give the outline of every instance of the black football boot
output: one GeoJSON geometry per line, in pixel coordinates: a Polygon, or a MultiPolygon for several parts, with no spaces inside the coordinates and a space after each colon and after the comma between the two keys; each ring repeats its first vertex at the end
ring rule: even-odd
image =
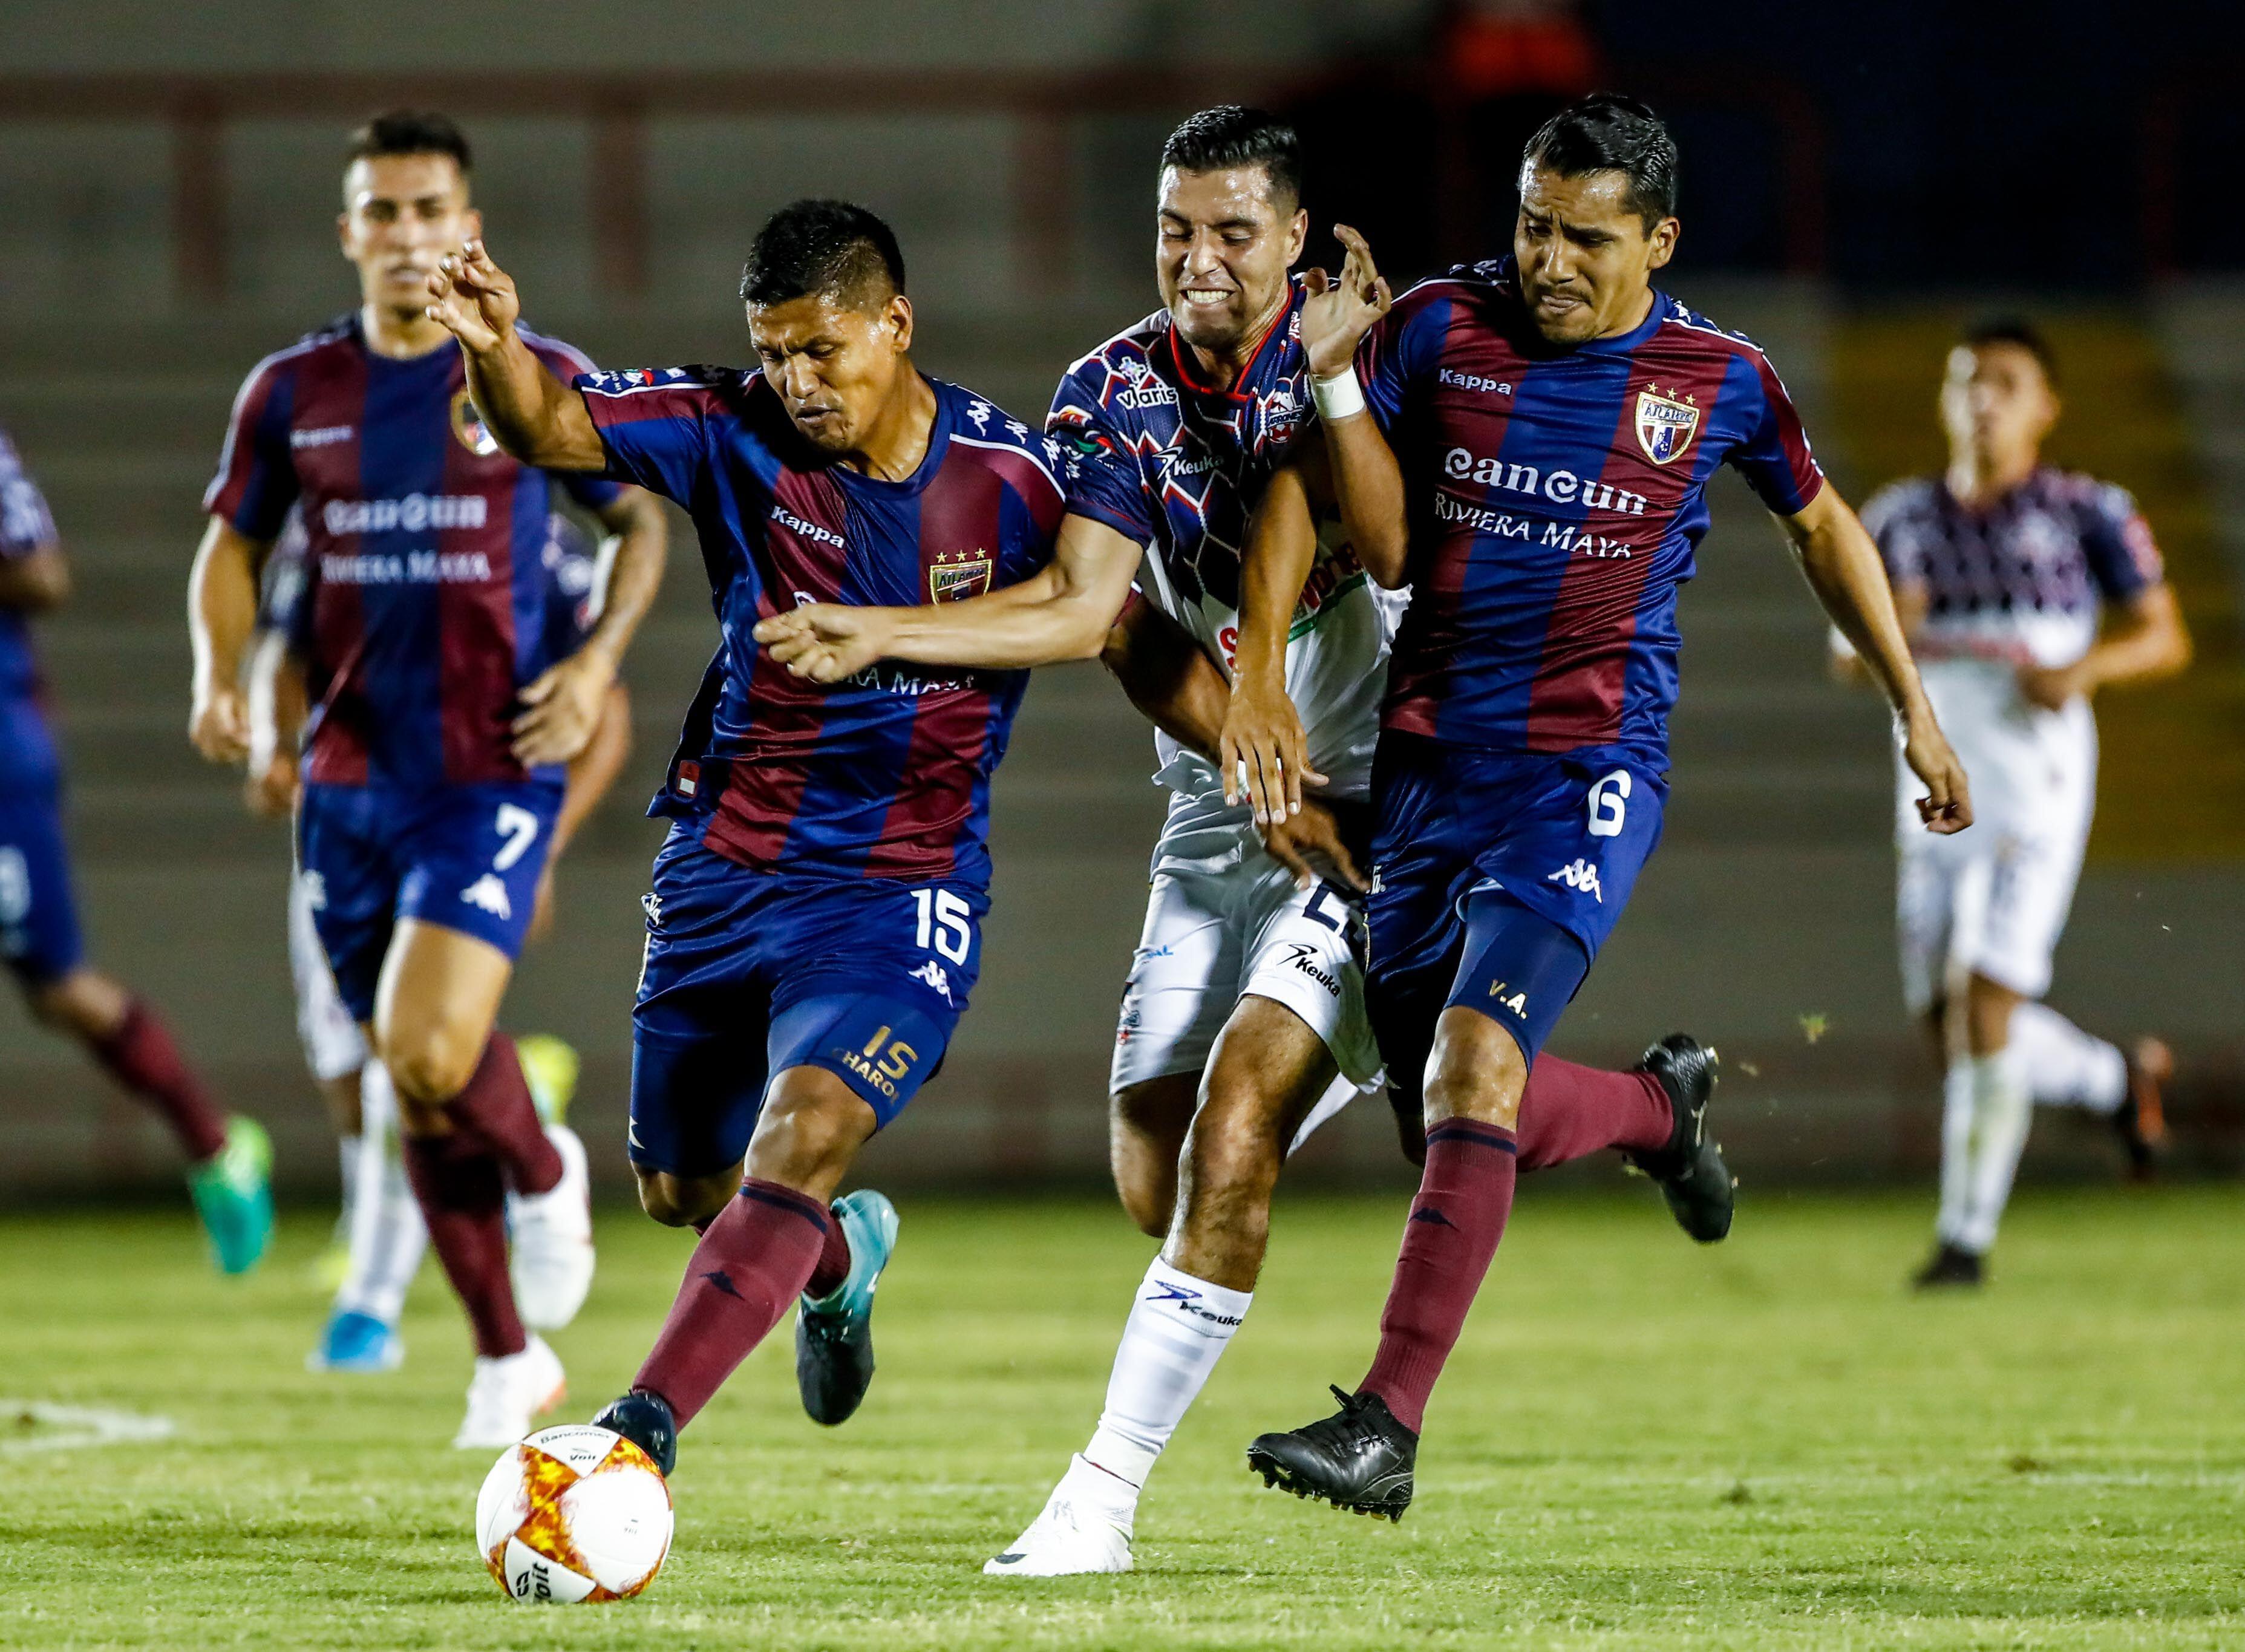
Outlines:
{"type": "Polygon", "coordinates": [[[2174,1059],[2168,1046],[2160,1039],[2140,1038],[2126,1056],[2126,1094],[2112,1119],[2129,1161],[2129,1179],[2140,1181],[2150,1180],[2154,1171],[2158,1150],[2165,1145],[2167,1135],[2162,1089],[2174,1073],[2174,1059]]]}
{"type": "Polygon", "coordinates": [[[1395,1419],[1383,1399],[1373,1394],[1350,1395],[1336,1386],[1331,1390],[1342,1408],[1337,1414],[1293,1431],[1260,1435],[1247,1448],[1248,1466],[1269,1486],[1329,1502],[1338,1508],[1399,1521],[1413,1499],[1417,1435],[1395,1419]]]}
{"type": "Polygon", "coordinates": [[[666,1479],[672,1472],[676,1459],[678,1429],[671,1406],[658,1395],[635,1390],[614,1400],[592,1419],[593,1425],[608,1429],[641,1447],[666,1479]]]}
{"type": "Polygon", "coordinates": [[[1635,1070],[1649,1073],[1659,1082],[1671,1100],[1674,1123],[1669,1145],[1657,1151],[1632,1151],[1624,1154],[1631,1163],[1658,1183],[1678,1224],[1694,1240],[1706,1244],[1724,1239],[1732,1226],[1736,1182],[1706,1126],[1706,1111],[1718,1083],[1718,1054],[1687,1033],[1670,1034],[1648,1049],[1635,1070]]]}
{"type": "Polygon", "coordinates": [[[1984,1282],[1984,1261],[1980,1255],[1943,1241],[1925,1264],[1913,1276],[1911,1283],[1918,1290],[1979,1287],[1984,1282]]]}

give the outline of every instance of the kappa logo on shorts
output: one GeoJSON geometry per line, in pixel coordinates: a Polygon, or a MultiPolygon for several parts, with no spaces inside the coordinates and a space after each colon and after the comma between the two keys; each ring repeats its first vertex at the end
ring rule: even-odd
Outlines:
{"type": "Polygon", "coordinates": [[[651,891],[642,896],[641,904],[647,924],[650,930],[659,929],[662,917],[662,903],[660,894],[651,891]]]}
{"type": "Polygon", "coordinates": [[[912,978],[920,980],[944,996],[947,1003],[954,1003],[946,971],[931,958],[910,972],[912,978]]]}
{"type": "Polygon", "coordinates": [[[315,912],[324,911],[327,904],[323,874],[315,870],[305,870],[300,874],[307,909],[315,912]]]}
{"type": "Polygon", "coordinates": [[[486,872],[461,891],[459,898],[465,904],[473,906],[503,920],[512,920],[511,904],[505,884],[495,873],[486,872]]]}
{"type": "Polygon", "coordinates": [[[1597,868],[1580,857],[1548,875],[1546,881],[1561,882],[1579,891],[1590,893],[1602,905],[1603,897],[1597,868]]]}
{"type": "Polygon", "coordinates": [[[1340,982],[1317,962],[1317,948],[1304,943],[1286,943],[1289,956],[1284,961],[1282,967],[1293,968],[1306,975],[1326,990],[1330,995],[1338,998],[1341,991],[1340,982]]]}

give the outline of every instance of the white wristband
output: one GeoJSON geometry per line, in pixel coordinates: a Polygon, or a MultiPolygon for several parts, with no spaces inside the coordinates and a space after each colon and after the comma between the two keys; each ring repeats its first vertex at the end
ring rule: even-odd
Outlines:
{"type": "Polygon", "coordinates": [[[1365,411],[1367,405],[1360,383],[1353,366],[1330,377],[1312,377],[1311,383],[1312,400],[1319,417],[1328,422],[1349,417],[1365,411]]]}

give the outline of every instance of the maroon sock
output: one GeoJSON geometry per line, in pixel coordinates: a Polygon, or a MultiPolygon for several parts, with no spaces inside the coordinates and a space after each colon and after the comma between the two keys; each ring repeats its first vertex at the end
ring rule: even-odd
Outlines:
{"type": "Polygon", "coordinates": [[[178,1049],[165,1025],[151,1008],[136,999],[129,1001],[124,1020],[110,1036],[90,1044],[96,1059],[119,1083],[153,1106],[173,1132],[192,1163],[200,1164],[224,1148],[226,1138],[223,1120],[178,1049]]]}
{"type": "Polygon", "coordinates": [[[1559,1165],[1610,1148],[1655,1152],[1668,1146],[1673,1128],[1672,1107],[1666,1092],[1651,1073],[1609,1071],[1582,1066],[1547,1054],[1536,1059],[1523,1093],[1518,1121],[1518,1169],[1523,1172],[1559,1165]]]}
{"type": "Polygon", "coordinates": [[[1380,1349],[1359,1390],[1378,1394],[1398,1420],[1415,1432],[1421,1427],[1426,1404],[1496,1251],[1512,1204],[1516,1184],[1517,1144],[1513,1132],[1479,1121],[1450,1119],[1430,1130],[1421,1189],[1413,1202],[1391,1290],[1382,1313],[1380,1349]]]}
{"type": "Polygon", "coordinates": [[[838,1289],[847,1277],[851,1260],[851,1254],[843,1225],[829,1210],[830,1220],[824,1247],[804,1289],[804,1294],[813,1297],[824,1297],[838,1289]]]}
{"type": "Polygon", "coordinates": [[[474,1135],[458,1128],[444,1136],[404,1138],[402,1155],[434,1249],[471,1322],[478,1355],[499,1357],[521,1351],[527,1345],[510,1281],[505,1216],[505,1188],[498,1158],[474,1135]]]}
{"type": "Polygon", "coordinates": [[[446,1106],[456,1127],[465,1127],[484,1141],[503,1166],[509,1185],[516,1193],[535,1195],[552,1190],[564,1174],[561,1158],[545,1133],[511,1038],[495,1030],[469,1083],[446,1106]]]}
{"type": "Polygon", "coordinates": [[[682,1427],[691,1420],[799,1297],[819,1256],[831,1219],[824,1203],[776,1183],[751,1179],[709,1229],[695,1249],[672,1310],[631,1387],[662,1397],[682,1427]]]}

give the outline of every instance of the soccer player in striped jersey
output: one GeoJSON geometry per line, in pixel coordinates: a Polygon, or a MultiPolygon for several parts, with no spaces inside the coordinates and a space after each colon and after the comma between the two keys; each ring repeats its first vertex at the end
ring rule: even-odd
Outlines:
{"type": "MultiPolygon", "coordinates": [[[[557,479],[502,454],[473,412],[458,349],[425,309],[431,272],[481,227],[468,197],[470,149],[455,125],[440,115],[394,112],[369,122],[353,139],[337,228],[362,288],[358,309],[260,362],[243,384],[205,506],[210,517],[190,586],[196,664],[191,736],[213,762],[248,755],[241,667],[257,605],[255,577],[291,506],[300,503],[309,540],[302,634],[309,698],[297,825],[300,878],[342,997],[387,1069],[402,1107],[405,1157],[434,1248],[474,1330],[477,1364],[458,1446],[511,1444],[563,1389],[560,1363],[535,1331],[567,1324],[589,1287],[593,1261],[582,1145],[563,1127],[544,1127],[497,1012],[534,907],[564,791],[564,768],[593,736],[622,654],[658,586],[664,552],[664,518],[645,493],[579,477],[557,479]],[[543,552],[554,487],[563,486],[620,537],[603,616],[582,647],[557,658],[545,619],[543,552]]],[[[566,344],[536,337],[539,369],[557,383],[590,365],[566,344]]]]}
{"type": "Polygon", "coordinates": [[[29,620],[68,599],[70,569],[49,505],[4,433],[0,432],[0,952],[37,1020],[76,1040],[112,1077],[159,1114],[187,1159],[190,1191],[220,1269],[230,1275],[247,1271],[262,1256],[270,1234],[269,1141],[254,1120],[223,1117],[153,1006],[85,960],[62,824],[63,764],[49,725],[29,620]]]}
{"type": "MultiPolygon", "coordinates": [[[[333,1310],[308,1365],[317,1371],[367,1372],[396,1369],[405,1352],[396,1327],[425,1246],[426,1230],[400,1154],[399,1109],[385,1067],[371,1058],[360,1025],[341,997],[320,942],[305,879],[292,876],[288,906],[288,941],[300,1042],[338,1134],[343,1198],[336,1242],[316,1264],[319,1276],[335,1292],[333,1310]]],[[[246,796],[253,812],[272,817],[291,816],[301,796],[299,748],[306,702],[302,652],[309,540],[298,511],[293,511],[261,574],[258,632],[248,671],[249,750],[246,796]]],[[[564,657],[583,645],[599,618],[603,550],[573,519],[555,511],[538,559],[543,596],[539,619],[553,657],[564,657]]],[[[616,681],[592,739],[571,762],[527,939],[538,941],[553,927],[554,868],[583,822],[613,785],[629,754],[629,695],[616,681]]],[[[518,1055],[540,1116],[548,1124],[563,1123],[578,1058],[561,1040],[540,1033],[517,1039],[518,1055]]]]}
{"type": "Polygon", "coordinates": [[[2139,1039],[2129,1053],[2087,1033],[2044,1002],[2094,811],[2097,739],[2090,698],[2101,688],[2159,679],[2187,665],[2191,644],[2148,525],[2125,489],[2044,464],[2039,450],[2059,410],[2049,347],[2031,326],[1999,321],[1973,329],[1951,350],[1939,401],[1951,457],[1945,474],[1892,484],[1868,502],[1862,517],[1884,556],[1930,699],[1972,773],[1980,829],[1955,840],[1900,829],[1897,911],[1905,1002],[1925,1024],[1945,1068],[1941,1189],[1936,1251],[1915,1278],[1920,1287],[1979,1285],[2038,1100],[2085,1107],[2111,1118],[2137,1172],[2146,1171],[2162,1126],[2160,1090],[2173,1058],[2160,1039],[2139,1039]]]}
{"type": "MultiPolygon", "coordinates": [[[[1102,655],[1154,724],[1172,806],[1156,849],[1147,918],[1122,1009],[1110,1096],[1114,1175],[1125,1208],[1163,1247],[1133,1295],[1097,1425],[1028,1529],[984,1567],[990,1574],[1028,1578],[1129,1569],[1139,1491],[1248,1312],[1265,1250],[1272,1191],[1290,1148],[1353,1095],[1381,1085],[1363,1010],[1362,917],[1350,843],[1360,838],[1396,596],[1371,588],[1331,512],[1312,525],[1300,487],[1270,484],[1316,441],[1299,323],[1307,289],[1287,274],[1302,247],[1299,147],[1291,128],[1256,110],[1222,105],[1189,118],[1163,146],[1154,261],[1164,306],[1072,366],[1055,393],[1047,428],[1073,456],[1067,501],[1073,529],[1141,572],[1142,594],[1109,633],[1102,655]],[[1285,682],[1300,701],[1326,785],[1299,814],[1260,820],[1225,794],[1218,749],[1238,633],[1241,545],[1258,511],[1299,511],[1318,551],[1284,639],[1285,682]]],[[[1618,1147],[1660,1174],[1681,1139],[1697,1141],[1713,1073],[1689,1039],[1675,1039],[1628,1073],[1541,1062],[1522,1107],[1522,1168],[1536,1168],[1618,1147]]],[[[1025,585],[1010,609],[905,612],[824,604],[796,608],[760,627],[774,656],[827,680],[882,658],[951,659],[930,633],[946,619],[976,621],[975,658],[1033,666],[1081,650],[1025,585]]],[[[1727,1230],[1729,1180],[1711,1143],[1688,1160],[1719,1184],[1712,1196],[1679,1205],[1672,1173],[1662,1185],[1685,1228],[1704,1242],[1727,1230]]],[[[1415,1094],[1403,1134],[1407,1153],[1421,1150],[1415,1094]]]]}
{"type": "Polygon", "coordinates": [[[839,200],[800,200],[774,214],[755,238],[741,288],[758,369],[689,368],[587,374],[563,388],[519,332],[517,291],[479,243],[445,264],[431,310],[460,337],[477,403],[501,445],[531,465],[631,480],[681,502],[695,515],[722,638],[652,812],[672,822],[646,902],[648,941],[636,1004],[629,1151],[649,1215],[702,1233],[668,1320],[631,1387],[595,1419],[639,1442],[667,1473],[682,1428],[799,1297],[797,1374],[807,1412],[831,1425],[854,1412],[873,1373],[869,1310],[897,1233],[897,1213],[878,1192],[832,1195],[864,1143],[908,1105],[939,1063],[978,976],[989,878],[988,793],[1027,680],[954,647],[977,615],[1056,582],[1072,593],[1051,619],[1094,653],[1127,594],[1130,567],[1088,522],[1061,531],[1067,472],[1061,448],[967,389],[923,376],[912,362],[914,319],[894,234],[873,213],[839,200]],[[933,670],[894,656],[824,681],[790,669],[761,639],[775,617],[802,604],[904,606],[932,602],[926,630],[950,664],[933,670]]]}
{"type": "MultiPolygon", "coordinates": [[[[1394,647],[1375,769],[1368,1000],[1391,1075],[1422,1079],[1428,1151],[1371,1369],[1330,1418],[1253,1441],[1248,1460],[1267,1482],[1355,1511],[1398,1518],[1408,1505],[1423,1408],[1498,1244],[1512,1201],[1528,1071],[1617,920],[1659,834],[1679,653],[1675,599],[1709,520],[1704,487],[1719,462],[1734,465],[1787,529],[1820,602],[1857,647],[1896,709],[1905,761],[1926,787],[1916,813],[1936,834],[1970,824],[1965,779],[1916,677],[1875,545],[1816,467],[1785,390],[1761,352],[1651,287],[1677,243],[1675,145],[1653,113],[1634,100],[1599,94],[1556,115],[1526,146],[1512,255],[1424,282],[1392,307],[1361,237],[1342,229],[1348,264],[1305,306],[1302,329],[1339,511],[1371,577],[1414,593],[1394,647]]],[[[1248,753],[1258,807],[1292,809],[1304,759],[1299,720],[1268,663],[1239,682],[1226,737],[1248,753]]],[[[1288,577],[1247,579],[1241,657],[1272,661],[1311,549],[1301,534],[1258,536],[1247,559],[1276,559],[1288,577]]]]}

